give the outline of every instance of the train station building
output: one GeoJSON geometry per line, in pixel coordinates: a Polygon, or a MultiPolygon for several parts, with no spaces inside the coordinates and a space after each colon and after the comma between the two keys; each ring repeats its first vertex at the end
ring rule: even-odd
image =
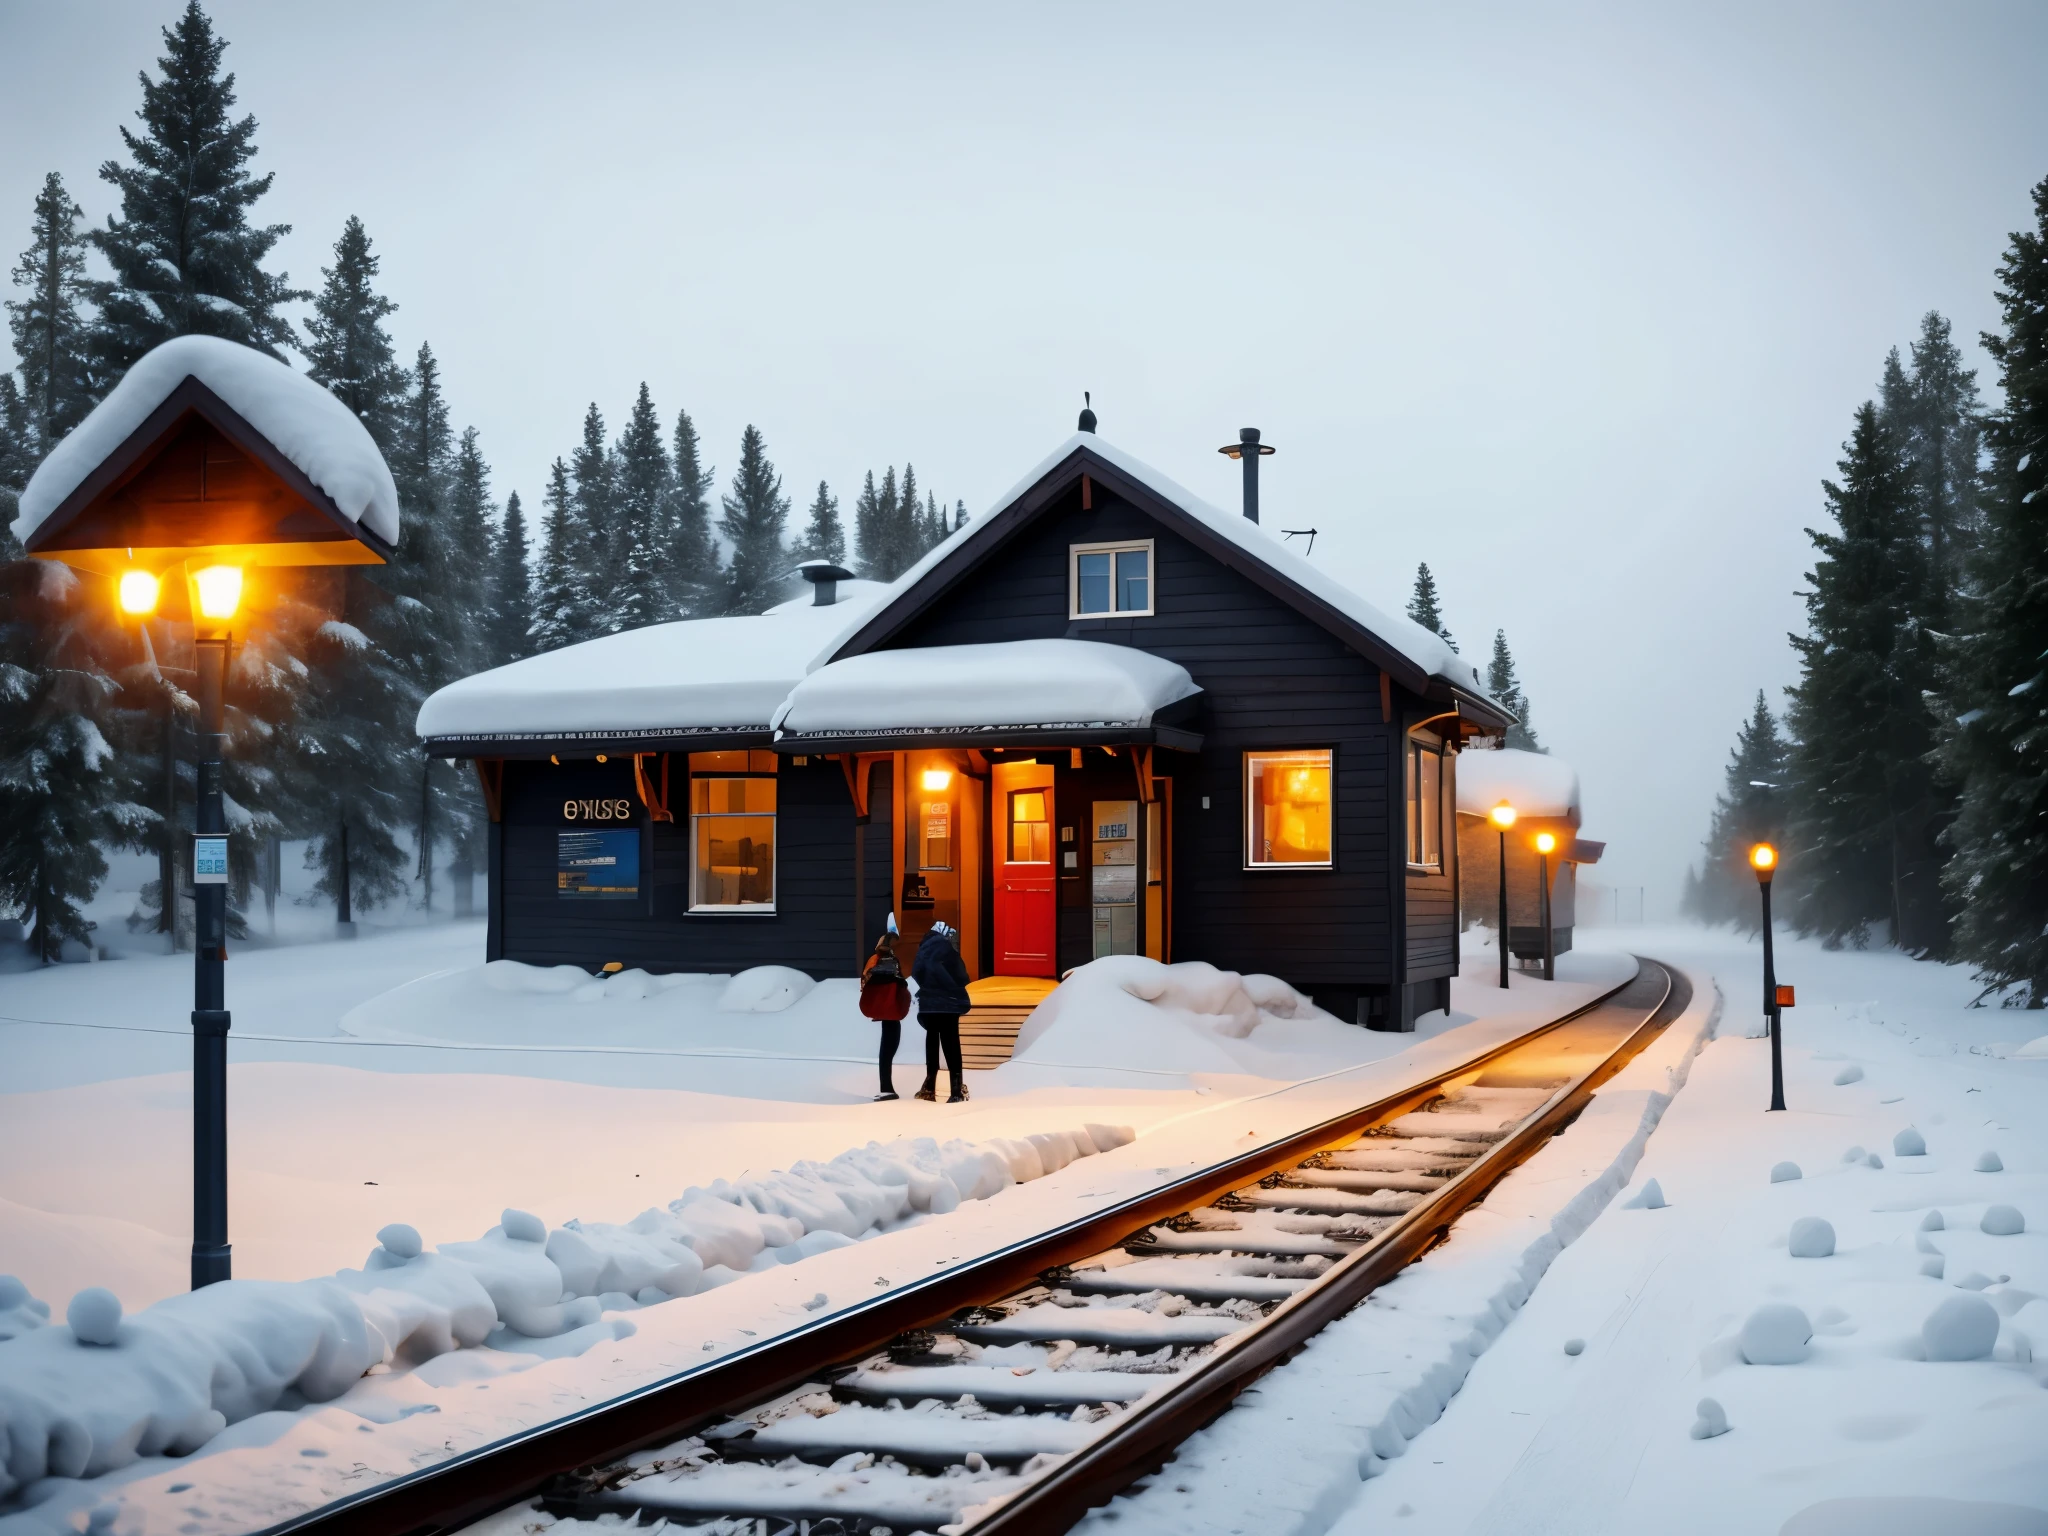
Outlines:
{"type": "Polygon", "coordinates": [[[427,700],[417,726],[430,754],[474,761],[490,815],[488,956],[534,963],[721,973],[773,962],[825,977],[855,975],[892,910],[911,943],[940,918],[957,928],[985,1028],[1021,1017],[1070,968],[1112,954],[1277,974],[1341,1018],[1393,1030],[1446,1003],[1458,962],[1457,762],[1461,747],[1510,723],[1470,665],[1436,635],[1365,602],[1258,526],[1253,464],[1244,516],[1214,508],[1096,436],[1090,419],[996,505],[887,586],[818,564],[803,569],[812,592],[765,614],[674,622],[598,638],[465,678],[427,700]]]}

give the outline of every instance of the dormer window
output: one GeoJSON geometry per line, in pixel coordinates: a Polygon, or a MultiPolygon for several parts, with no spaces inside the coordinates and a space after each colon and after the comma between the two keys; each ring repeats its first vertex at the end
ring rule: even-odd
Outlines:
{"type": "Polygon", "coordinates": [[[1070,554],[1070,618],[1150,616],[1154,611],[1153,584],[1153,540],[1073,545],[1070,554]]]}

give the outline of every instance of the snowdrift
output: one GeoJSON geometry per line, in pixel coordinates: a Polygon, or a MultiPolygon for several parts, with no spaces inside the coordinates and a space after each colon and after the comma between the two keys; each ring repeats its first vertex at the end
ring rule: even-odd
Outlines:
{"type": "Polygon", "coordinates": [[[1309,999],[1275,977],[1227,972],[1200,961],[1168,965],[1138,956],[1114,956],[1078,968],[1025,1020],[1011,1061],[1029,1065],[1297,1077],[1316,1070],[1356,1063],[1361,1031],[1316,1008],[1309,999]]]}
{"type": "Polygon", "coordinates": [[[377,1366],[409,1367],[453,1350],[592,1330],[592,1337],[622,1338],[635,1331],[629,1319],[604,1316],[670,1301],[952,1210],[1136,1139],[1130,1127],[1093,1125],[976,1143],[919,1138],[866,1146],[741,1182],[718,1180],[621,1224],[571,1220],[552,1230],[536,1215],[512,1208],[481,1238],[426,1249],[417,1230],[398,1222],[382,1229],[362,1268],[303,1282],[230,1281],[163,1301],[128,1319],[106,1291],[81,1291],[60,1325],[9,1276],[0,1282],[0,1500],[44,1476],[93,1477],[153,1456],[194,1452],[231,1424],[279,1407],[332,1401],[377,1366]]]}

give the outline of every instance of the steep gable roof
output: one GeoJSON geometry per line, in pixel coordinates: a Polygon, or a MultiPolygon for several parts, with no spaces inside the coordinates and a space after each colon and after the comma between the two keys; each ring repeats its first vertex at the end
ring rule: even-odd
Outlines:
{"type": "Polygon", "coordinates": [[[934,602],[983,564],[1085,474],[1330,632],[1414,693],[1464,701],[1472,719],[1503,727],[1510,719],[1487,695],[1477,671],[1441,639],[1405,617],[1384,612],[1279,543],[1255,523],[1220,510],[1093,433],[1074,434],[980,518],[957,531],[896,581],[896,594],[850,631],[820,662],[882,648],[934,602]]]}

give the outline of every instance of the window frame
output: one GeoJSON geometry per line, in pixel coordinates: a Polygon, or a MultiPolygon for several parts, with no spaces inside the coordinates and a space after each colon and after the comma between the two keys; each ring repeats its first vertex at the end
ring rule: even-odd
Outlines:
{"type": "Polygon", "coordinates": [[[1334,873],[1338,868],[1337,854],[1338,842],[1337,789],[1338,776],[1337,749],[1335,745],[1296,744],[1291,746],[1246,748],[1241,751],[1241,818],[1240,849],[1243,871],[1251,873],[1334,873]],[[1329,779],[1329,857],[1324,861],[1259,862],[1251,858],[1255,837],[1254,816],[1256,805],[1253,788],[1252,764],[1254,757],[1280,757],[1314,752],[1327,754],[1329,779]]]}
{"type": "Polygon", "coordinates": [[[1441,875],[1447,871],[1445,816],[1446,765],[1450,756],[1445,743],[1438,741],[1433,744],[1412,733],[1408,738],[1404,764],[1404,836],[1407,872],[1418,875],[1441,875]],[[1421,757],[1426,754],[1438,758],[1436,793],[1436,857],[1433,862],[1416,859],[1421,820],[1421,757]]]}
{"type": "Polygon", "coordinates": [[[1158,580],[1156,540],[1147,538],[1104,541],[1074,544],[1069,546],[1069,620],[1111,620],[1155,616],[1157,612],[1158,580]],[[1083,612],[1080,608],[1079,558],[1085,554],[1108,554],[1111,558],[1111,610],[1083,612]],[[1120,609],[1114,606],[1117,598],[1115,567],[1115,554],[1143,551],[1147,557],[1147,605],[1143,608],[1120,609]]]}
{"type": "Polygon", "coordinates": [[[706,770],[687,773],[685,791],[688,798],[689,835],[686,915],[709,917],[772,917],[778,914],[780,863],[779,815],[782,803],[777,772],[706,770]],[[764,814],[775,827],[771,849],[770,893],[767,903],[700,903],[695,899],[698,872],[699,824],[704,820],[760,819],[762,812],[696,812],[694,786],[698,780],[732,780],[739,779],[764,780],[777,785],[776,810],[764,814]]]}

